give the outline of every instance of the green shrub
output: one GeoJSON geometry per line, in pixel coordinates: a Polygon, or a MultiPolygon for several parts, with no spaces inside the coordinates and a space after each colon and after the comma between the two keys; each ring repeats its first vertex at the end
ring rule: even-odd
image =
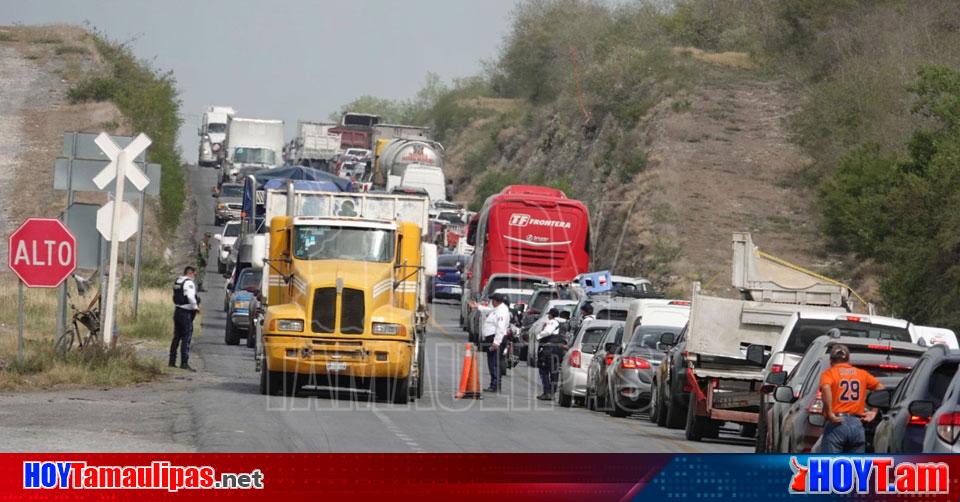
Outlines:
{"type": "Polygon", "coordinates": [[[71,102],[76,103],[91,101],[106,101],[113,100],[120,93],[121,83],[112,77],[87,77],[76,84],[68,90],[67,95],[71,102]]]}
{"type": "Polygon", "coordinates": [[[148,152],[149,161],[161,164],[162,172],[160,191],[160,220],[161,230],[169,235],[178,225],[184,205],[185,191],[185,178],[182,167],[182,161],[176,147],[176,141],[181,121],[179,113],[181,103],[172,73],[155,69],[147,62],[136,59],[128,45],[109,41],[102,34],[95,33],[91,36],[108,69],[108,75],[92,75],[80,81],[68,91],[68,96],[73,103],[89,101],[112,101],[131,122],[134,130],[147,134],[153,142],[148,152]]]}
{"type": "Polygon", "coordinates": [[[506,186],[519,183],[519,179],[516,173],[512,171],[505,171],[501,172],[493,171],[487,171],[484,175],[477,187],[475,195],[468,208],[473,211],[479,211],[488,197],[499,192],[506,186]]]}

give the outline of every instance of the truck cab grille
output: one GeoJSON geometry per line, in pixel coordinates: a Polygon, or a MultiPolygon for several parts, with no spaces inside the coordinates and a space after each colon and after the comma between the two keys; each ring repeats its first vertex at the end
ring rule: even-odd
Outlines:
{"type": "MultiPolygon", "coordinates": [[[[365,308],[364,291],[355,289],[346,288],[342,290],[339,332],[343,334],[364,334],[365,308]]],[[[315,288],[312,313],[311,330],[315,333],[335,333],[337,319],[335,307],[337,298],[336,288],[315,288]]]]}
{"type": "Polygon", "coordinates": [[[335,304],[336,306],[336,288],[319,288],[315,290],[313,306],[312,312],[313,316],[311,324],[311,330],[316,333],[332,333],[335,331],[336,315],[335,304]]]}
{"type": "Polygon", "coordinates": [[[346,288],[342,290],[341,307],[340,332],[344,334],[362,334],[364,331],[364,319],[365,315],[364,294],[362,290],[359,290],[346,288]]]}

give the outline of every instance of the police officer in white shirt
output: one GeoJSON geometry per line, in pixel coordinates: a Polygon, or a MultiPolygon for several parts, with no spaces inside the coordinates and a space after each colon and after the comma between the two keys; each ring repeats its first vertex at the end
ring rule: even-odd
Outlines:
{"type": "Polygon", "coordinates": [[[193,321],[199,310],[199,301],[196,295],[197,290],[195,282],[197,271],[193,266],[186,266],[182,276],[177,278],[173,287],[173,300],[175,305],[174,322],[174,334],[169,353],[169,367],[175,367],[177,350],[179,345],[181,360],[180,368],[191,371],[195,371],[188,363],[190,346],[193,332],[193,321]]]}
{"type": "Polygon", "coordinates": [[[484,390],[490,392],[498,392],[500,388],[499,350],[502,342],[508,331],[510,319],[510,313],[505,294],[495,293],[489,296],[493,308],[484,321],[482,328],[483,342],[487,347],[487,359],[491,380],[490,386],[484,390]]]}

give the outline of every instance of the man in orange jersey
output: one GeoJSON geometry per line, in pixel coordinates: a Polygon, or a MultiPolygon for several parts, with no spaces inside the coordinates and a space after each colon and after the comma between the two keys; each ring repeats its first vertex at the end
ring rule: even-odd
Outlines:
{"type": "Polygon", "coordinates": [[[850,352],[848,347],[838,344],[830,348],[831,367],[822,373],[819,384],[825,409],[824,414],[828,421],[824,429],[821,444],[821,453],[865,453],[865,435],[862,420],[865,416],[865,402],[868,391],[882,389],[883,385],[871,374],[849,364],[850,352]]]}

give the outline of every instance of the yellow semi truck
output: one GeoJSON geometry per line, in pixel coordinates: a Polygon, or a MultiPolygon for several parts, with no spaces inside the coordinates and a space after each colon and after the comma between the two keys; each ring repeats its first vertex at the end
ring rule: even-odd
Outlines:
{"type": "Polygon", "coordinates": [[[304,386],[347,388],[371,391],[377,399],[403,403],[422,396],[424,376],[424,340],[427,317],[425,306],[426,278],[436,274],[436,247],[422,239],[429,205],[424,198],[381,194],[275,193],[273,208],[286,206],[285,214],[269,218],[268,250],[264,275],[267,294],[258,360],[261,394],[294,394],[304,386]]]}

